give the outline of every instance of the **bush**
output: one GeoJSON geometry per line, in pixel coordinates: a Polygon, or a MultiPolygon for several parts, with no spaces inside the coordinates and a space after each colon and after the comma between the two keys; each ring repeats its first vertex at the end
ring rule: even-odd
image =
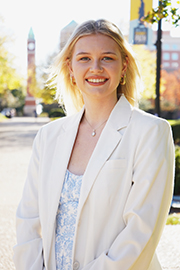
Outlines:
{"type": "Polygon", "coordinates": [[[51,109],[49,112],[49,116],[50,118],[59,117],[64,117],[65,115],[65,114],[62,108],[53,108],[55,109],[51,109]]]}
{"type": "Polygon", "coordinates": [[[4,115],[0,113],[0,122],[1,122],[7,119],[4,115]]]}
{"type": "Polygon", "coordinates": [[[49,116],[47,112],[43,112],[39,115],[37,116],[39,117],[48,117],[49,116]]]}
{"type": "Polygon", "coordinates": [[[174,214],[169,215],[167,219],[166,225],[180,225],[180,214],[178,214],[174,213],[174,214]]]}
{"type": "Polygon", "coordinates": [[[173,136],[175,144],[180,144],[180,120],[169,120],[169,122],[171,126],[173,134],[173,136]]]}
{"type": "Polygon", "coordinates": [[[180,195],[180,146],[176,145],[175,148],[175,180],[174,195],[180,195]]]}

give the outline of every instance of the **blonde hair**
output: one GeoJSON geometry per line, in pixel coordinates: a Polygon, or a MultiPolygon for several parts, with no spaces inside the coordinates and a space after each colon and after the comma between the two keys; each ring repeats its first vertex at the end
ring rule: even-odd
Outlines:
{"type": "Polygon", "coordinates": [[[118,97],[123,94],[124,94],[127,99],[133,106],[136,105],[138,97],[138,89],[140,85],[140,74],[137,60],[133,51],[131,47],[128,43],[123,36],[121,32],[116,25],[108,21],[102,19],[97,21],[91,20],[87,21],[76,27],[66,44],[60,53],[58,54],[52,67],[51,74],[52,77],[56,78],[57,88],[56,97],[60,103],[64,103],[67,114],[74,106],[75,110],[73,111],[79,111],[84,104],[83,98],[80,90],[77,86],[72,84],[70,77],[69,69],[67,64],[67,60],[71,60],[72,55],[75,44],[80,38],[86,36],[96,34],[102,34],[111,37],[119,46],[122,58],[125,62],[126,57],[128,57],[128,65],[126,73],[126,84],[124,85],[119,84],[117,88],[117,93],[118,97]]]}

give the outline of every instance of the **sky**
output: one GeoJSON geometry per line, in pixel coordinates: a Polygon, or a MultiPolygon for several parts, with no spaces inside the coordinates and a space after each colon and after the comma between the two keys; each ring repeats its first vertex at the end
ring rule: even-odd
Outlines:
{"type": "MultiPolygon", "coordinates": [[[[27,72],[27,39],[30,28],[32,27],[35,36],[36,44],[36,65],[40,66],[45,64],[49,55],[58,52],[60,39],[60,31],[73,20],[77,22],[78,24],[89,19],[95,19],[104,18],[113,22],[119,27],[124,34],[128,34],[128,30],[130,17],[130,0],[53,0],[6,0],[0,0],[0,17],[4,18],[3,27],[1,27],[2,23],[0,23],[0,32],[4,29],[4,33],[11,37],[13,41],[7,44],[9,51],[16,57],[14,62],[20,73],[26,76],[27,72]]],[[[157,0],[153,0],[154,6],[157,6],[157,0]]]]}
{"type": "Polygon", "coordinates": [[[8,48],[16,57],[15,63],[19,70],[24,74],[26,73],[27,65],[27,39],[30,28],[32,27],[35,36],[36,44],[36,62],[37,66],[46,63],[48,55],[58,52],[60,37],[60,31],[73,20],[80,23],[89,19],[95,19],[104,18],[113,22],[121,28],[122,32],[127,32],[130,15],[130,0],[113,0],[109,1],[103,0],[92,0],[88,1],[82,0],[30,0],[0,0],[0,15],[4,20],[4,31],[13,38],[13,42],[8,44],[8,48]]]}

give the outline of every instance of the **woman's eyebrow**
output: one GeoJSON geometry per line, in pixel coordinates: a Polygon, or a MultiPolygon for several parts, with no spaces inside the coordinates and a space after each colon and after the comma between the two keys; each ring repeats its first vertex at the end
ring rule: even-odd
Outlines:
{"type": "Polygon", "coordinates": [[[116,53],[115,52],[107,51],[109,52],[104,52],[101,54],[109,54],[116,55],[116,53]]]}
{"type": "MultiPolygon", "coordinates": [[[[76,54],[76,56],[81,55],[91,54],[88,52],[80,52],[76,54]]],[[[101,54],[107,54],[116,55],[116,53],[115,52],[107,51],[109,52],[104,52],[101,54]]]]}
{"type": "Polygon", "coordinates": [[[81,55],[86,55],[91,53],[85,52],[80,52],[76,54],[76,56],[81,55]]]}

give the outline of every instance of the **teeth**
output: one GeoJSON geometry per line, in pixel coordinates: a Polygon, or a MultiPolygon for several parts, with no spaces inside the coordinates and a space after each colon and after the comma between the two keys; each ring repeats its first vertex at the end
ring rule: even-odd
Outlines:
{"type": "Polygon", "coordinates": [[[103,82],[107,79],[88,79],[89,82],[98,83],[103,82]]]}

